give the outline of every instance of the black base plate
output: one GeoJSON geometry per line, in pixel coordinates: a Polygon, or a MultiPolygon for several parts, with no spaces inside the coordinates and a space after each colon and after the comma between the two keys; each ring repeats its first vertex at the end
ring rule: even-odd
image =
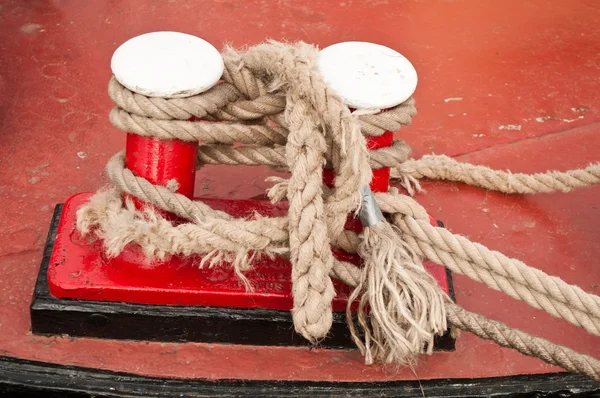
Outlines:
{"type": "MultiPolygon", "coordinates": [[[[62,208],[59,204],[55,209],[48,236],[30,310],[32,330],[33,334],[50,335],[67,335],[71,336],[170,342],[201,342],[280,346],[308,344],[306,340],[294,332],[291,314],[287,311],[260,309],[244,309],[224,307],[174,306],[61,299],[50,296],[47,279],[47,269],[54,242],[62,208]]],[[[330,336],[321,342],[319,346],[334,348],[348,348],[353,346],[343,313],[335,313],[330,336]]],[[[454,351],[455,341],[447,334],[436,339],[436,350],[454,351]]],[[[451,274],[447,275],[453,296],[451,274]]]]}

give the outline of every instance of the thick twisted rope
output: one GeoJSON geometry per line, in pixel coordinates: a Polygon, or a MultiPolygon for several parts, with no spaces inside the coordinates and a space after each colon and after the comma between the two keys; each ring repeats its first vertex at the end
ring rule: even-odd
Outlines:
{"type": "MultiPolygon", "coordinates": [[[[416,253],[433,261],[446,266],[454,272],[464,274],[477,281],[485,283],[488,287],[505,293],[514,298],[524,301],[532,306],[580,327],[595,335],[600,335],[600,297],[585,292],[577,286],[570,285],[556,277],[547,275],[542,271],[528,266],[516,259],[511,259],[500,253],[489,249],[462,236],[453,234],[446,229],[431,226],[426,211],[416,201],[404,196],[380,195],[376,198],[402,233],[402,238],[416,253]],[[393,209],[390,202],[398,201],[402,197],[403,208],[393,209]],[[411,215],[404,213],[408,209],[411,215]]],[[[358,239],[348,232],[343,239],[334,243],[344,247],[355,245],[358,239]]]]}
{"type": "MultiPolygon", "coordinates": [[[[379,194],[377,200],[382,209],[391,214],[391,218],[402,233],[404,239],[416,253],[448,267],[454,272],[463,274],[492,288],[503,292],[532,306],[583,328],[594,335],[600,335],[600,297],[585,292],[577,286],[570,285],[556,277],[550,276],[515,259],[511,259],[500,253],[468,240],[445,229],[431,226],[426,211],[415,201],[405,196],[395,196],[379,194]]],[[[136,176],[124,167],[124,159],[122,153],[110,161],[107,170],[110,178],[120,189],[149,203],[155,203],[162,209],[190,219],[213,216],[214,211],[201,202],[194,202],[181,195],[171,193],[168,189],[151,184],[144,179],[136,176]]],[[[214,248],[229,247],[236,241],[245,242],[247,250],[278,250],[288,241],[287,224],[277,218],[265,219],[229,225],[230,216],[224,216],[220,228],[211,230],[212,235],[224,231],[223,240],[215,242],[214,248]],[[228,235],[234,235],[234,241],[228,240],[228,235]]],[[[350,252],[355,251],[359,241],[357,236],[348,230],[332,243],[350,252]]]]}
{"type": "MultiPolygon", "coordinates": [[[[106,170],[109,178],[119,191],[134,196],[147,203],[151,203],[159,209],[172,213],[182,218],[194,220],[196,228],[202,228],[203,233],[210,233],[221,237],[223,241],[216,241],[211,250],[217,250],[220,244],[227,244],[228,236],[235,234],[234,239],[238,240],[245,245],[247,251],[277,250],[288,243],[288,219],[284,217],[260,218],[253,220],[237,220],[238,224],[232,224],[228,227],[227,221],[236,220],[226,213],[214,210],[201,201],[194,201],[184,196],[159,185],[155,185],[143,178],[135,175],[125,167],[124,152],[120,152],[111,158],[107,164],[106,170]],[[209,222],[215,223],[217,219],[222,221],[221,227],[215,229],[209,222]],[[269,239],[263,243],[255,244],[259,238],[269,239]]],[[[425,209],[412,199],[404,195],[399,195],[395,189],[389,193],[374,193],[380,208],[387,213],[398,213],[421,219],[428,217],[425,209]]],[[[360,238],[353,232],[344,229],[341,234],[332,243],[336,246],[351,253],[356,252],[360,238]]],[[[149,238],[148,231],[139,231],[129,228],[130,241],[144,245],[142,239],[149,238]]],[[[100,220],[96,217],[91,218],[82,215],[79,219],[83,222],[91,222],[90,226],[100,220]]],[[[156,254],[162,257],[167,254],[182,254],[182,252],[166,250],[157,250],[156,254]]],[[[122,248],[113,248],[105,243],[105,247],[109,248],[112,253],[118,253],[122,248]]],[[[275,188],[282,188],[287,195],[287,179],[284,185],[275,188]]],[[[97,205],[95,204],[88,208],[95,211],[97,205]]],[[[161,235],[166,240],[170,239],[169,235],[161,235]]],[[[192,236],[189,244],[194,245],[192,236]]],[[[99,210],[105,212],[104,207],[99,210]]],[[[98,205],[103,202],[99,199],[98,205]]]]}
{"type": "MultiPolygon", "coordinates": [[[[202,236],[187,224],[175,227],[184,230],[180,233],[187,239],[187,244],[172,244],[171,242],[181,242],[181,238],[176,234],[169,232],[169,228],[174,228],[171,224],[165,221],[167,229],[153,228],[149,228],[157,233],[153,236],[159,240],[163,239],[163,244],[157,244],[155,239],[151,239],[151,236],[135,230],[134,225],[139,225],[141,228],[148,229],[148,223],[142,216],[137,224],[130,224],[128,229],[132,235],[122,243],[122,247],[133,241],[145,247],[161,249],[170,254],[190,254],[189,247],[194,247],[197,245],[196,240],[198,236],[202,236]],[[144,241],[136,241],[135,238],[142,236],[153,243],[144,245],[144,241]]],[[[181,216],[188,214],[190,210],[182,210],[191,208],[194,213],[196,206],[205,207],[210,211],[212,210],[200,202],[194,202],[183,196],[173,193],[162,187],[152,185],[142,178],[134,176],[131,172],[122,166],[123,160],[122,154],[112,160],[109,164],[114,163],[121,164],[121,173],[130,177],[117,179],[113,175],[112,177],[119,185],[121,181],[126,181],[131,180],[128,185],[121,185],[128,189],[135,187],[143,187],[150,192],[157,190],[162,190],[161,198],[168,198],[163,202],[159,202],[161,209],[172,211],[177,213],[181,216]],[[184,205],[180,204],[182,201],[184,205]]],[[[377,200],[384,211],[391,213],[394,220],[398,217],[411,218],[419,223],[419,228],[427,230],[434,228],[435,231],[448,232],[444,229],[432,227],[425,221],[428,217],[426,211],[414,200],[406,196],[398,195],[396,191],[391,194],[377,194],[377,200]]],[[[272,245],[280,249],[279,254],[285,254],[288,250],[283,246],[287,240],[287,227],[285,218],[271,218],[268,223],[254,227],[255,221],[248,221],[235,225],[231,225],[231,229],[237,231],[244,228],[261,231],[268,235],[274,233],[268,229],[275,225],[280,227],[276,229],[280,235],[278,241],[272,243],[272,245]]],[[[351,264],[336,261],[333,266],[332,273],[338,278],[352,286],[356,285],[360,279],[360,270],[351,264]]],[[[453,266],[452,262],[445,262],[444,257],[438,258],[434,255],[428,253],[427,257],[444,264],[448,266],[455,272],[462,272],[461,269],[453,266]]],[[[204,251],[212,251],[218,248],[228,247],[226,241],[218,240],[220,241],[214,241],[212,246],[205,248],[200,248],[200,252],[204,251]]],[[[120,194],[114,193],[113,200],[119,212],[126,212],[121,206],[122,200],[120,194]]],[[[141,198],[146,201],[155,202],[154,195],[149,195],[142,190],[136,193],[141,198]]],[[[523,351],[522,348],[523,343],[518,340],[514,341],[510,339],[509,346],[523,351]]],[[[357,245],[358,239],[353,233],[349,233],[351,244],[357,245]]],[[[471,274],[466,274],[477,280],[482,281],[495,288],[493,284],[488,283],[485,279],[478,278],[475,272],[475,277],[471,274]]],[[[598,301],[597,297],[586,293],[582,293],[587,296],[591,296],[592,301],[598,301]]],[[[590,298],[584,298],[581,302],[589,302],[590,298]]],[[[96,209],[97,207],[92,204],[88,209],[96,209]]],[[[566,367],[564,363],[557,363],[571,370],[572,368],[566,367]]],[[[409,245],[411,245],[411,239],[406,239],[409,245]]],[[[403,231],[405,238],[407,238],[407,232],[403,231]]],[[[462,243],[468,246],[474,243],[462,243]]],[[[115,169],[109,165],[108,170],[115,169]]],[[[137,191],[129,190],[129,194],[137,191]]],[[[398,227],[402,227],[402,223],[398,223],[398,227]]],[[[231,217],[225,215],[224,218],[228,219],[231,217]]],[[[237,257],[245,259],[244,255],[237,257]]],[[[453,320],[449,321],[456,326],[453,320]]],[[[561,301],[554,300],[557,304],[561,301]]],[[[108,235],[114,235],[109,231],[108,235]]],[[[537,277],[543,279],[543,275],[537,277]]],[[[503,276],[495,275],[496,278],[503,276]]],[[[547,360],[546,356],[541,358],[547,360]]],[[[157,253],[147,253],[150,255],[157,253]]],[[[82,219],[91,219],[83,217],[82,219]]],[[[454,238],[463,238],[459,236],[454,238]]],[[[516,283],[514,280],[510,283],[516,283]]],[[[526,340],[525,344],[530,341],[526,340]]],[[[94,217],[90,218],[94,221],[94,217]]],[[[116,225],[120,225],[117,221],[116,225]]],[[[268,250],[270,246],[266,246],[268,250]]]]}
{"type": "MultiPolygon", "coordinates": [[[[319,120],[316,116],[318,110],[316,102],[302,90],[323,90],[325,85],[312,77],[313,62],[316,58],[314,52],[309,52],[309,48],[298,48],[298,52],[307,52],[303,56],[308,62],[298,65],[300,54],[279,51],[275,46],[266,45],[251,49],[246,60],[248,66],[256,68],[257,73],[275,74],[281,79],[279,83],[288,87],[287,102],[293,105],[286,108],[285,118],[289,127],[289,134],[286,146],[286,163],[292,174],[289,182],[287,195],[289,203],[288,218],[290,257],[292,264],[293,319],[296,330],[309,340],[313,342],[326,336],[332,324],[332,315],[331,302],[336,293],[329,275],[333,265],[333,256],[330,248],[324,209],[322,186],[322,172],[326,149],[326,142],[324,134],[319,134],[319,120]],[[273,57],[273,70],[263,69],[262,57],[273,57]],[[296,87],[303,89],[297,90],[290,89],[296,87]]],[[[342,111],[341,105],[337,111],[342,111]]]]}
{"type": "Polygon", "coordinates": [[[600,382],[600,361],[592,357],[578,353],[568,348],[551,342],[545,339],[533,336],[518,329],[511,328],[500,322],[491,320],[481,315],[467,311],[456,304],[448,303],[446,305],[448,320],[452,325],[460,329],[474,334],[484,339],[491,340],[504,347],[512,348],[524,354],[538,358],[550,364],[559,366],[569,371],[583,374],[595,380],[600,382]]]}
{"type": "Polygon", "coordinates": [[[461,182],[466,184],[509,194],[527,194],[557,192],[568,192],[575,188],[589,187],[600,183],[600,163],[593,164],[583,169],[571,170],[566,172],[550,171],[544,173],[528,174],[518,173],[514,174],[507,171],[493,170],[485,166],[462,163],[443,155],[437,156],[425,156],[417,160],[410,160],[399,165],[392,170],[392,178],[402,178],[407,175],[417,179],[425,177],[431,179],[461,182]]]}
{"type": "Polygon", "coordinates": [[[428,213],[415,201],[394,191],[375,195],[378,205],[396,225],[396,232],[385,222],[367,227],[361,236],[344,229],[345,216],[360,206],[360,190],[369,182],[371,169],[394,166],[393,173],[409,190],[422,177],[459,181],[509,193],[551,192],[592,185],[598,182],[598,165],[565,173],[553,172],[531,176],[494,171],[481,166],[465,165],[445,157],[426,157],[416,161],[406,160],[410,149],[399,139],[392,147],[372,151],[368,157],[363,135],[376,136],[408,124],[416,112],[412,99],[386,112],[374,115],[353,115],[336,95],[332,94],[315,71],[316,49],[306,45],[287,46],[273,43],[252,48],[243,54],[230,50],[224,53],[225,67],[223,82],[201,95],[179,99],[150,98],[130,92],[112,78],[108,93],[118,106],[111,113],[112,124],[125,131],[146,136],[199,142],[199,164],[222,164],[267,165],[292,172],[290,180],[279,180],[269,193],[273,200],[289,199],[289,217],[239,220],[136,176],[124,167],[123,153],[116,155],[106,167],[116,189],[100,192],[78,212],[78,228],[84,233],[94,233],[102,239],[109,255],[118,255],[129,242],[141,245],[148,256],[159,256],[200,254],[210,263],[231,262],[239,276],[252,265],[253,256],[282,255],[291,259],[294,303],[293,317],[296,330],[312,342],[326,336],[331,322],[331,300],[334,294],[330,274],[355,287],[352,297],[360,301],[358,318],[365,340],[358,339],[350,312],[348,318],[353,336],[368,364],[374,357],[384,362],[403,362],[414,353],[431,352],[433,335],[445,331],[447,315],[450,324],[544,360],[598,379],[598,361],[470,313],[444,300],[415,255],[424,256],[594,333],[600,334],[599,298],[565,282],[428,223],[428,213]],[[140,212],[128,200],[123,207],[123,192],[192,221],[175,226],[149,209],[140,212]],[[365,263],[364,270],[333,258],[330,245],[360,254],[365,263]],[[335,187],[330,190],[321,184],[321,170],[327,160],[336,171],[335,187]],[[202,119],[202,124],[189,118],[202,119]]]}
{"type": "MultiPolygon", "coordinates": [[[[514,349],[525,355],[536,357],[550,364],[559,366],[569,371],[583,374],[595,380],[600,381],[600,361],[592,357],[580,353],[542,338],[531,335],[521,330],[512,328],[500,322],[489,319],[481,315],[468,311],[456,304],[449,302],[445,304],[448,322],[454,327],[464,331],[472,333],[483,339],[494,341],[501,346],[514,349]]],[[[334,277],[351,286],[355,286],[360,278],[361,270],[353,264],[339,262],[335,268],[334,277]]]]}
{"type": "Polygon", "coordinates": [[[518,260],[509,258],[498,252],[490,250],[480,244],[472,242],[462,236],[454,234],[445,229],[431,226],[426,220],[416,220],[412,217],[393,214],[394,224],[403,232],[403,237],[409,246],[419,254],[447,267],[454,272],[464,274],[477,281],[485,283],[488,287],[505,293],[512,297],[523,301],[536,308],[541,309],[553,316],[564,319],[582,328],[595,335],[600,335],[600,297],[585,292],[578,287],[566,283],[559,278],[547,275],[542,271],[526,265],[518,260]]]}
{"type": "MultiPolygon", "coordinates": [[[[286,169],[287,167],[285,160],[285,147],[281,146],[264,146],[250,145],[234,147],[226,145],[200,145],[198,149],[198,160],[200,165],[205,164],[212,164],[241,165],[252,166],[265,165],[280,169],[286,169]]],[[[393,167],[406,161],[410,153],[410,148],[403,140],[396,140],[391,147],[385,147],[369,151],[369,161],[371,169],[378,169],[386,167],[393,167]]]]}
{"type": "MultiPolygon", "coordinates": [[[[169,99],[148,97],[132,92],[123,86],[113,77],[110,82],[108,91],[110,97],[124,113],[112,115],[111,120],[117,128],[127,131],[128,118],[126,114],[139,116],[138,120],[150,119],[187,121],[192,117],[209,120],[242,121],[258,120],[264,117],[274,117],[283,112],[286,103],[283,95],[268,94],[260,95],[265,92],[264,85],[254,75],[235,71],[236,66],[233,61],[225,60],[227,69],[224,78],[228,78],[231,83],[222,83],[205,92],[192,97],[169,99]],[[234,83],[258,87],[247,94],[241,92],[234,83]],[[239,77],[243,73],[245,79],[241,84],[239,77]],[[251,93],[259,96],[252,98],[251,93]],[[245,99],[246,95],[252,99],[245,99]]],[[[402,125],[408,125],[416,114],[416,108],[412,98],[397,106],[385,112],[373,115],[362,115],[358,117],[363,134],[371,136],[378,136],[388,131],[398,131],[402,125]]]]}

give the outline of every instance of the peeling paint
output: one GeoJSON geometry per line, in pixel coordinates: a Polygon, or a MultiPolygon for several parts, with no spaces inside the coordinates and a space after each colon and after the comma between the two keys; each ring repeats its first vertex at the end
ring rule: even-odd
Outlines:
{"type": "Polygon", "coordinates": [[[503,125],[499,126],[499,130],[507,130],[520,131],[521,129],[521,125],[510,124],[508,125],[503,125]]]}
{"type": "Polygon", "coordinates": [[[561,121],[567,123],[571,123],[578,120],[585,118],[583,117],[585,116],[581,115],[576,118],[572,119],[566,119],[560,118],[556,116],[550,115],[546,115],[548,116],[543,116],[532,118],[527,118],[523,120],[528,121],[534,120],[539,123],[543,123],[550,120],[554,120],[561,121]]]}
{"type": "Polygon", "coordinates": [[[446,98],[445,97],[444,102],[449,103],[447,102],[457,101],[461,101],[464,99],[461,97],[448,97],[450,98],[446,98]]]}
{"type": "Polygon", "coordinates": [[[574,112],[580,113],[584,113],[588,111],[589,111],[589,107],[581,106],[583,107],[574,107],[570,109],[574,112]]]}
{"type": "Polygon", "coordinates": [[[23,25],[22,25],[20,29],[20,31],[21,31],[27,34],[31,34],[41,29],[42,27],[43,26],[38,24],[32,23],[27,23],[23,25]]]}
{"type": "Polygon", "coordinates": [[[562,121],[567,123],[571,123],[578,120],[582,119],[585,117],[582,115],[578,117],[573,119],[561,119],[562,121]]]}
{"type": "Polygon", "coordinates": [[[541,123],[542,123],[548,120],[556,120],[560,119],[555,116],[544,116],[542,117],[537,117],[535,118],[536,122],[541,123]]]}

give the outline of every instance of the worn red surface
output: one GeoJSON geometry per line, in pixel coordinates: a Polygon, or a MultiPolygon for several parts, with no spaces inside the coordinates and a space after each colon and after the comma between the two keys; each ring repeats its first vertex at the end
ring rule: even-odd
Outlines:
{"type": "MultiPolygon", "coordinates": [[[[599,110],[600,74],[600,6],[595,0],[548,3],[544,0],[481,2],[477,0],[431,1],[209,1],[88,1],[84,7],[77,0],[34,1],[4,0],[0,4],[0,149],[0,354],[30,359],[172,377],[342,380],[374,380],[452,377],[474,377],[546,372],[556,369],[465,333],[460,337],[456,353],[439,353],[424,359],[412,370],[393,372],[376,366],[366,367],[357,352],[196,344],[169,344],[38,337],[30,335],[28,307],[53,206],[77,192],[93,191],[107,182],[101,174],[107,158],[124,147],[125,135],[111,127],[107,117],[111,104],[106,94],[110,56],[116,47],[131,36],[154,30],[177,30],[202,36],[220,48],[226,41],[238,46],[257,43],[265,38],[303,40],[325,46],[341,40],[368,40],[391,46],[409,57],[419,72],[420,81],[416,96],[419,113],[412,126],[400,132],[419,154],[435,152],[519,173],[580,167],[600,158],[599,110]]],[[[428,193],[417,198],[453,230],[581,286],[585,290],[600,295],[600,228],[600,187],[563,194],[511,197],[451,183],[426,183],[428,193]]],[[[465,307],[600,358],[599,339],[463,277],[456,277],[457,299],[465,307]]],[[[196,195],[245,199],[263,193],[269,171],[263,168],[206,167],[197,174],[196,195]]]]}

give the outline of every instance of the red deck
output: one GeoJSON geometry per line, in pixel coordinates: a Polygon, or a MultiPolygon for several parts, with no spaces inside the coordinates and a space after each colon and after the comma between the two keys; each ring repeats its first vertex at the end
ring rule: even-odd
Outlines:
{"type": "MultiPolygon", "coordinates": [[[[210,378],[357,380],[415,379],[412,369],[391,373],[377,366],[365,367],[357,352],[197,344],[166,344],[32,336],[29,330],[29,305],[53,206],[77,192],[93,191],[107,182],[102,175],[107,158],[124,147],[124,135],[110,126],[107,115],[112,105],[105,91],[110,75],[109,60],[116,46],[132,36],[154,30],[177,30],[202,36],[219,48],[227,41],[236,46],[254,44],[266,38],[303,40],[323,46],[346,40],[374,41],[396,49],[408,57],[419,71],[420,82],[415,95],[419,112],[412,125],[400,134],[415,148],[415,154],[443,153],[469,161],[518,172],[544,171],[549,168],[565,170],[600,160],[599,107],[600,77],[600,6],[593,0],[548,3],[544,0],[483,2],[477,0],[296,2],[262,1],[87,1],[85,8],[77,1],[28,2],[4,0],[0,12],[0,200],[0,355],[160,376],[210,378]]],[[[417,198],[450,229],[600,295],[600,187],[563,194],[511,197],[452,183],[425,183],[428,193],[417,198]]],[[[467,308],[600,358],[598,338],[461,276],[454,278],[458,301],[467,308]]],[[[415,369],[418,378],[476,377],[548,372],[557,369],[464,333],[457,342],[457,351],[424,358],[415,369]]],[[[267,168],[207,167],[197,174],[196,196],[247,198],[264,193],[267,168]]]]}

